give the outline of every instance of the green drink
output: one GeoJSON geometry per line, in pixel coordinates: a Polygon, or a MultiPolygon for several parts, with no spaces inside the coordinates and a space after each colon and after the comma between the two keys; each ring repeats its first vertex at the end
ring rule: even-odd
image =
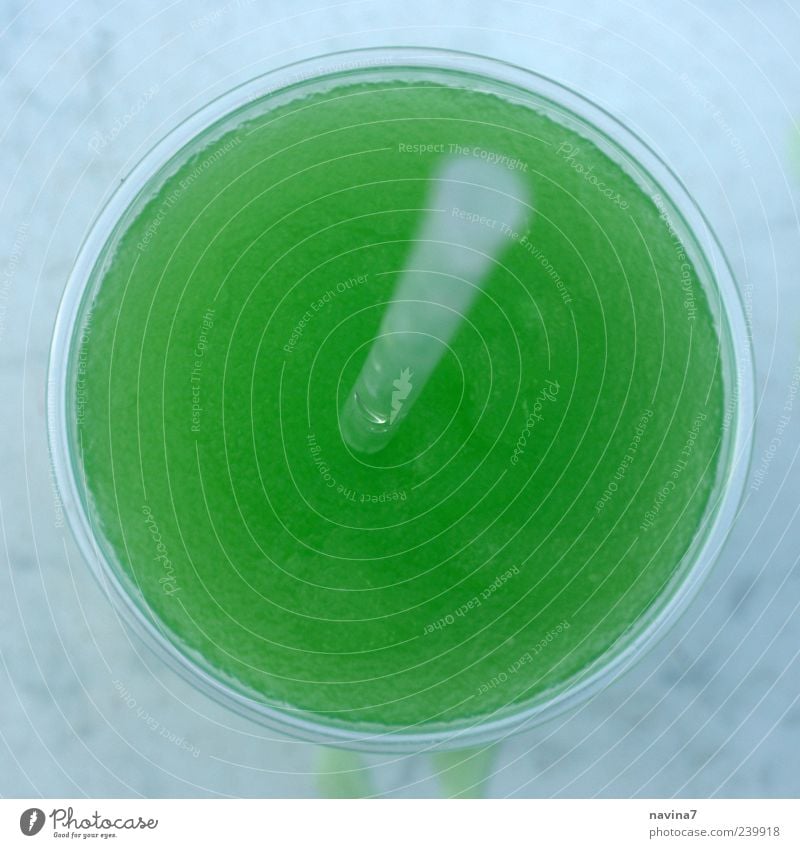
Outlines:
{"type": "Polygon", "coordinates": [[[740,428],[730,329],[702,251],[670,197],[604,134],[549,98],[484,76],[480,60],[462,59],[447,71],[429,66],[438,56],[309,79],[290,73],[288,88],[245,90],[191,122],[104,216],[115,223],[94,237],[62,314],[55,380],[63,388],[56,448],[70,457],[64,486],[74,488],[78,522],[137,621],[158,637],[170,656],[230,702],[287,727],[357,742],[371,735],[418,741],[465,731],[467,741],[551,711],[623,664],[671,613],[701,571],[697,557],[730,510],[732,456],[740,428]]]}

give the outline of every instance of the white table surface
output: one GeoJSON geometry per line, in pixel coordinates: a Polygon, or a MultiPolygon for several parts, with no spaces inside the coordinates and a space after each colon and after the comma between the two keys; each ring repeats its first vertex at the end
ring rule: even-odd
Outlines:
{"type": "MultiPolygon", "coordinates": [[[[563,81],[600,103],[647,139],[681,176],[712,222],[739,280],[754,327],[759,407],[754,456],[755,468],[773,438],[800,359],[800,7],[791,0],[646,0],[642,2],[536,2],[425,0],[337,2],[106,0],[0,0],[0,133],[0,523],[0,796],[314,796],[318,751],[308,744],[282,739],[216,706],[172,674],[124,632],[56,514],[46,443],[44,392],[48,346],[57,304],[78,246],[99,205],[147,148],[185,115],[235,84],[289,61],[332,50],[393,44],[416,44],[469,50],[516,62],[563,81]],[[88,146],[94,133],[106,133],[155,85],[155,96],[99,154],[88,146]],[[160,730],[184,737],[197,753],[163,739],[160,730]],[[115,680],[130,692],[136,706],[120,696],[115,680]]],[[[796,796],[800,793],[800,666],[799,471],[800,394],[759,489],[748,486],[743,512],[712,576],[680,623],[638,667],[576,712],[501,744],[487,791],[494,796],[796,796]]],[[[398,796],[438,794],[427,757],[365,756],[373,793],[398,796]]]]}

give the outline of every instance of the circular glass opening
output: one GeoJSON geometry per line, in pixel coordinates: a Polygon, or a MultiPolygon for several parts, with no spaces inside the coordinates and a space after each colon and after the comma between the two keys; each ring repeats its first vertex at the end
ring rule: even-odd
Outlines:
{"type": "Polygon", "coordinates": [[[51,361],[52,445],[67,511],[86,555],[137,629],[203,688],[237,709],[303,737],[381,748],[474,744],[555,714],[624,669],[671,621],[723,542],[742,486],[752,391],[745,323],[727,265],[699,212],[677,180],[645,145],[601,110],[551,81],[487,59],[438,51],[394,49],[323,57],[261,77],[206,107],[159,144],[129,176],[98,220],[76,264],[60,311],[51,361]]]}

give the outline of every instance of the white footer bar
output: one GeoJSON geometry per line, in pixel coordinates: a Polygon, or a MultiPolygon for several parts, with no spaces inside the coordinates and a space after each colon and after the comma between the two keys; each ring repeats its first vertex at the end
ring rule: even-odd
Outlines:
{"type": "Polygon", "coordinates": [[[229,848],[240,846],[319,846],[323,848],[420,848],[452,846],[459,848],[534,848],[556,846],[639,848],[643,846],[777,846],[800,846],[800,802],[796,800],[401,800],[85,800],[0,800],[0,846],[73,843],[147,846],[220,845],[229,848]]]}

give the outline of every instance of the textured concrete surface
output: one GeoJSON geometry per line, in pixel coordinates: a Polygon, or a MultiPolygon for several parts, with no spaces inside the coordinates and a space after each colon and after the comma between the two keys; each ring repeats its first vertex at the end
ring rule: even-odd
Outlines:
{"type": "MultiPolygon", "coordinates": [[[[235,84],[292,60],[332,50],[389,44],[418,44],[470,50],[513,61],[559,79],[592,98],[634,128],[672,165],[706,212],[731,258],[754,328],[759,406],[753,466],[742,511],[713,575],[680,623],[638,667],[577,711],[500,745],[487,787],[493,796],[797,796],[800,792],[796,755],[800,738],[800,572],[797,566],[800,532],[800,395],[786,413],[800,374],[800,133],[800,12],[789,0],[625,3],[404,0],[260,2],[256,0],[21,2],[0,0],[0,96],[2,104],[0,175],[0,777],[0,794],[7,796],[313,796],[331,785],[314,777],[321,763],[315,746],[282,739],[221,709],[180,681],[123,629],[65,530],[52,483],[46,444],[44,391],[48,345],[57,304],[77,248],[103,200],[149,146],[186,115],[235,84]]],[[[440,790],[428,757],[367,757],[344,764],[349,768],[368,767],[369,792],[395,796],[436,795],[440,790]]]]}

